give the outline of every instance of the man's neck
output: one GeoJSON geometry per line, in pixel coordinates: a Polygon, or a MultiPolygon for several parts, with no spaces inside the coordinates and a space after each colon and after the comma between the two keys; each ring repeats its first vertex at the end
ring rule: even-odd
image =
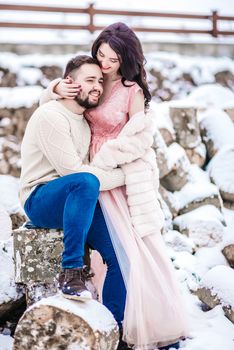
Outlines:
{"type": "Polygon", "coordinates": [[[85,110],[85,108],[80,106],[76,101],[72,100],[64,99],[62,99],[58,101],[60,102],[60,103],[73,113],[79,115],[83,115],[83,114],[85,110]]]}

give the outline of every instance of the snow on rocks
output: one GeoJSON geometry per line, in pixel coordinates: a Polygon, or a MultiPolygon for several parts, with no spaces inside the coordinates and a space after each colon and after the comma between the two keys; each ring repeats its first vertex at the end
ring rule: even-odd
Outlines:
{"type": "Polygon", "coordinates": [[[185,214],[176,217],[173,222],[173,227],[181,232],[191,238],[197,247],[210,247],[221,241],[224,233],[224,229],[223,224],[224,220],[223,216],[220,212],[215,206],[211,205],[205,205],[191,211],[185,214]]]}
{"type": "Polygon", "coordinates": [[[220,193],[224,201],[234,202],[234,183],[233,179],[234,169],[234,138],[233,140],[233,145],[228,145],[222,148],[212,159],[209,163],[207,169],[211,179],[213,183],[215,183],[219,189],[220,193]]]}
{"type": "Polygon", "coordinates": [[[227,113],[219,109],[212,108],[198,115],[199,116],[201,133],[203,140],[206,145],[208,153],[209,158],[212,158],[217,152],[219,150],[224,146],[230,144],[234,145],[234,126],[230,118],[227,113]]]}
{"type": "Polygon", "coordinates": [[[213,268],[207,272],[200,282],[199,287],[196,292],[196,295],[206,304],[211,308],[215,307],[216,305],[221,304],[223,308],[225,314],[234,324],[234,296],[233,292],[234,288],[234,270],[227,266],[220,265],[213,268]]]}

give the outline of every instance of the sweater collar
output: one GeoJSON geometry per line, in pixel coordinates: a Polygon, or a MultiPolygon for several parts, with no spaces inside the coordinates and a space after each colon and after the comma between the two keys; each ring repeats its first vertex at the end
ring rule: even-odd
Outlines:
{"type": "Polygon", "coordinates": [[[84,118],[84,114],[76,114],[71,111],[67,108],[61,103],[58,101],[53,101],[57,104],[59,104],[59,107],[65,112],[67,116],[71,117],[73,119],[78,120],[82,120],[84,118]]]}

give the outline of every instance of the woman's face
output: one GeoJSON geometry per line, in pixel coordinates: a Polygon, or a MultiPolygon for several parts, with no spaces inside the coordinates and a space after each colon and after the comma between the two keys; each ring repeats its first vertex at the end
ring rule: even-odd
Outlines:
{"type": "Polygon", "coordinates": [[[101,68],[103,74],[113,74],[117,73],[120,67],[120,62],[119,58],[114,50],[106,43],[102,43],[99,48],[97,52],[97,60],[99,61],[101,68]]]}

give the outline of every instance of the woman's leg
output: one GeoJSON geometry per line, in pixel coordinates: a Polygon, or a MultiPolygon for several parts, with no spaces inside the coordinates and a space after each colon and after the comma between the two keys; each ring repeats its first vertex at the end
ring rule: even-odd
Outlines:
{"type": "Polygon", "coordinates": [[[99,180],[93,175],[89,173],[77,173],[75,174],[67,175],[51,181],[46,184],[40,185],[36,188],[27,200],[25,204],[25,209],[26,213],[34,225],[44,228],[60,228],[64,230],[64,249],[62,257],[62,268],[74,268],[83,266],[84,247],[89,229],[92,222],[99,192],[99,180]]]}
{"type": "Polygon", "coordinates": [[[111,311],[115,318],[121,328],[124,315],[125,304],[126,298],[126,290],[123,279],[120,269],[110,237],[105,221],[99,202],[97,204],[93,219],[87,238],[87,242],[93,249],[98,251],[101,255],[107,265],[107,273],[103,288],[103,304],[111,311]]]}

